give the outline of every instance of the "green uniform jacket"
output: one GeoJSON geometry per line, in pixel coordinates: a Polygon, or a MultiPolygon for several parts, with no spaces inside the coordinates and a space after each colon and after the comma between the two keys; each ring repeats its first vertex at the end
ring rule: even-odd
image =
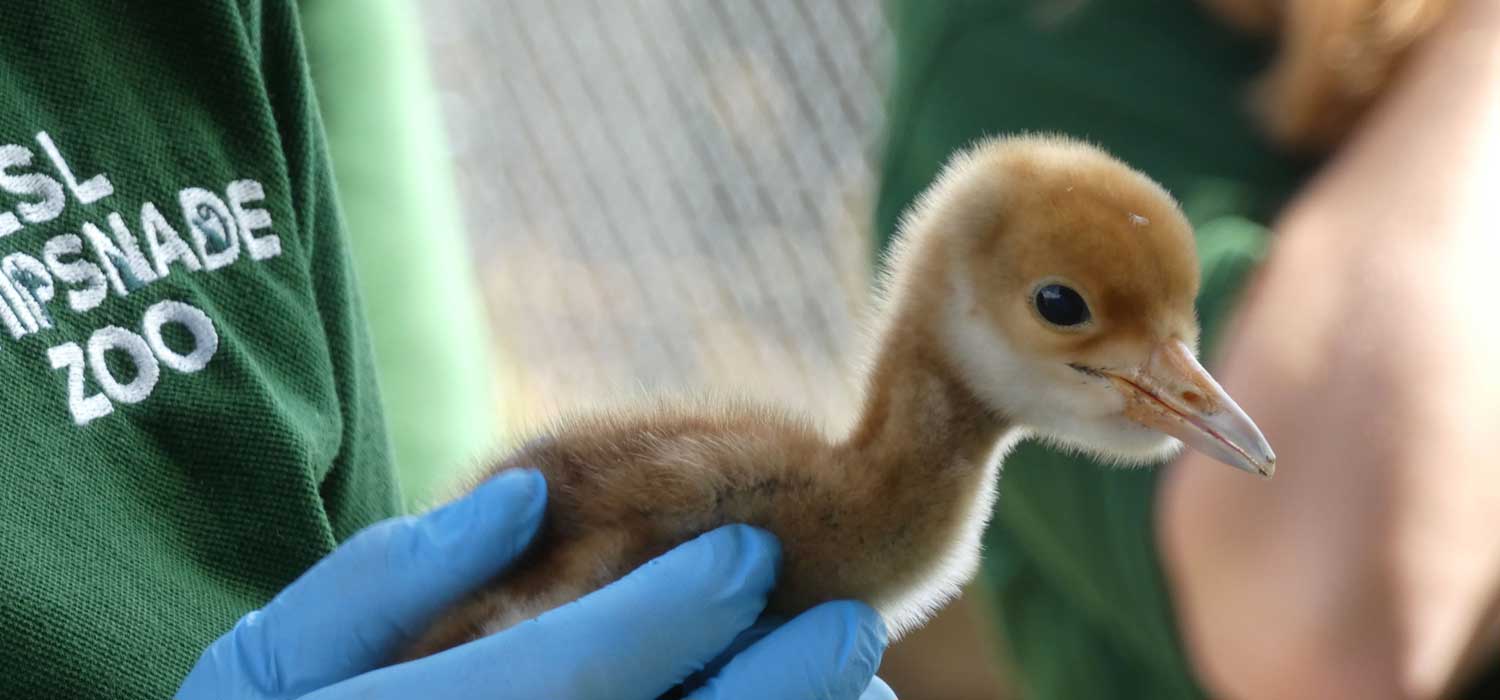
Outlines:
{"type": "Polygon", "coordinates": [[[204,647],[360,527],[399,510],[373,363],[302,46],[296,6],[289,2],[183,0],[122,3],[53,0],[11,4],[0,26],[0,378],[4,451],[0,463],[0,697],[161,699],[169,697],[204,647]]]}

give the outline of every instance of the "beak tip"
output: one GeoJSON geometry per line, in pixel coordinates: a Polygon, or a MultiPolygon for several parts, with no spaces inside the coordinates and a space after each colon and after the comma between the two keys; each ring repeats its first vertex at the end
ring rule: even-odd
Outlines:
{"type": "Polygon", "coordinates": [[[1251,461],[1257,475],[1264,480],[1268,480],[1272,479],[1275,473],[1277,464],[1277,459],[1274,453],[1267,446],[1260,459],[1251,461]]]}
{"type": "Polygon", "coordinates": [[[1158,347],[1145,364],[1124,374],[1108,371],[1102,373],[1126,399],[1125,418],[1178,439],[1185,445],[1232,467],[1268,480],[1274,476],[1277,458],[1259,428],[1199,363],[1192,349],[1180,340],[1172,340],[1158,347]]]}

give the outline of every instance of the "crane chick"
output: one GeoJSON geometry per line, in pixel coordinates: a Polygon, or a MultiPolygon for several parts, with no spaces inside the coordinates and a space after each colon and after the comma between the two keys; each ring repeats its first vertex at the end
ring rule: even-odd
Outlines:
{"type": "Polygon", "coordinates": [[[541,533],[522,563],[438,619],[403,658],[421,657],[500,630],[586,595],[682,542],[723,524],[748,523],[773,532],[783,544],[783,571],[767,610],[789,616],[827,600],[858,599],[878,609],[894,639],[918,626],[957,593],[977,570],[981,530],[989,517],[1004,449],[1026,435],[1130,465],[1164,459],[1183,442],[1238,468],[1269,478],[1276,459],[1259,430],[1194,358],[1198,330],[1193,305],[1200,280],[1192,230],[1172,198],[1155,182],[1089,145],[1059,137],[1027,136],[985,140],[955,157],[905,218],[889,265],[862,410],[850,433],[830,439],[802,417],[741,402],[657,405],[567,420],[496,463],[486,474],[521,467],[536,467],[547,477],[549,505],[541,533]]]}

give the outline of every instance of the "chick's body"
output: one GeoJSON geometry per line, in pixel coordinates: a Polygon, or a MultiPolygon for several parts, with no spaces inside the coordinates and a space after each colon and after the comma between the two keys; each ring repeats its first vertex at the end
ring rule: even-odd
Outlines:
{"type": "Polygon", "coordinates": [[[849,433],[831,439],[804,419],[737,401],[666,403],[566,420],[487,471],[534,466],[545,474],[549,488],[546,520],[537,541],[520,564],[437,621],[407,656],[426,655],[500,630],[581,597],[688,539],[726,523],[747,523],[774,532],[783,546],[783,570],[768,609],[789,616],[827,599],[860,599],[879,610],[894,638],[915,627],[956,593],[977,568],[980,535],[993,503],[999,458],[1012,439],[1030,435],[1134,464],[1166,456],[1178,445],[1168,434],[1248,471],[1269,476],[1275,460],[1259,431],[1192,357],[1198,331],[1192,305],[1199,281],[1191,230],[1172,198],[1151,180],[1090,146],[1063,138],[1021,137],[986,141],[957,156],[907,217],[884,284],[862,411],[849,433]]]}
{"type": "Polygon", "coordinates": [[[536,543],[516,571],[448,614],[408,654],[421,657],[507,627],[592,592],[680,543],[721,525],[744,522],[773,532],[783,545],[783,568],[767,612],[791,615],[830,599],[861,599],[881,610],[893,632],[916,624],[924,601],[951,596],[933,590],[932,572],[946,570],[945,582],[956,590],[976,562],[978,532],[972,513],[988,511],[992,494],[983,463],[947,470],[936,478],[923,474],[921,483],[877,476],[855,461],[850,446],[831,443],[814,425],[784,412],[741,402],[715,406],[686,402],[630,412],[606,413],[564,422],[556,431],[525,446],[491,471],[528,467],[542,471],[548,483],[548,511],[536,543]]]}

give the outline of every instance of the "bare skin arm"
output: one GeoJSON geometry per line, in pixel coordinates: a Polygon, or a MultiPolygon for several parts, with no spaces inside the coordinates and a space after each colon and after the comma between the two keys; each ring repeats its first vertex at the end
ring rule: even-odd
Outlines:
{"type": "Polygon", "coordinates": [[[1445,25],[1422,46],[1395,88],[1282,218],[1271,257],[1248,295],[1215,375],[1262,427],[1281,458],[1275,481],[1259,484],[1192,454],[1171,467],[1160,488],[1158,536],[1188,650],[1200,675],[1215,693],[1228,698],[1428,698],[1447,693],[1468,668],[1497,654],[1485,633],[1500,593],[1500,202],[1500,2],[1460,0],[1445,25]]]}
{"type": "Polygon", "coordinates": [[[988,605],[982,583],[971,583],[960,598],[947,606],[928,624],[890,647],[885,654],[879,674],[900,697],[927,700],[1007,700],[1018,697],[996,659],[1002,658],[997,631],[990,623],[996,617],[988,605]]]}

